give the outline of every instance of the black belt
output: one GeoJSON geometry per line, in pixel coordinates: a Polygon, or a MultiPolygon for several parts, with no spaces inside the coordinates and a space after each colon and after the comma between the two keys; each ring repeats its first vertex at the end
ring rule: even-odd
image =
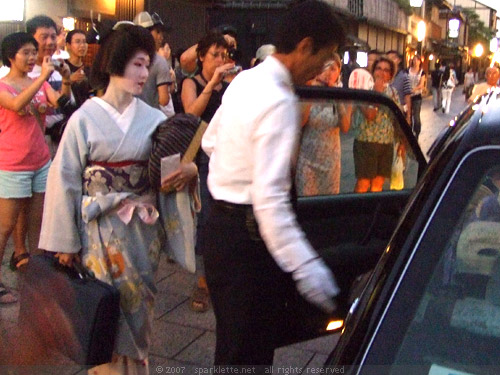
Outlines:
{"type": "Polygon", "coordinates": [[[247,213],[248,211],[252,211],[252,205],[246,204],[237,204],[221,200],[214,200],[214,205],[219,209],[222,211],[230,213],[247,213]]]}
{"type": "Polygon", "coordinates": [[[254,241],[262,241],[262,238],[260,236],[257,222],[254,216],[253,209],[252,205],[246,204],[237,204],[225,201],[219,200],[214,200],[214,204],[215,208],[219,210],[232,217],[244,219],[245,225],[247,229],[250,239],[254,241]]]}

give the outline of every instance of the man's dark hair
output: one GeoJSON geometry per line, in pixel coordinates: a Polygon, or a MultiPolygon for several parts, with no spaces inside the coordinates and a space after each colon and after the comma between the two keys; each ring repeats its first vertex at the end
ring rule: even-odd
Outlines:
{"type": "Polygon", "coordinates": [[[33,45],[38,50],[38,45],[37,41],[33,37],[33,36],[25,32],[17,32],[8,35],[4,38],[1,45],[1,49],[2,61],[5,66],[9,67],[11,66],[10,59],[14,59],[18,51],[25,45],[29,43],[33,45]]]}
{"type": "Polygon", "coordinates": [[[119,76],[123,76],[127,65],[137,52],[142,51],[149,55],[150,62],[152,62],[156,53],[155,42],[150,32],[143,27],[129,24],[123,24],[118,28],[110,32],[103,41],[95,58],[91,69],[90,82],[93,88],[97,90],[107,87],[110,77],[114,75],[119,76]]]}
{"type": "Polygon", "coordinates": [[[401,58],[402,60],[402,56],[398,51],[394,50],[390,50],[386,52],[386,55],[392,54],[396,54],[400,60],[401,58]]]}
{"type": "Polygon", "coordinates": [[[274,44],[278,53],[291,53],[296,47],[299,42],[305,38],[310,37],[313,41],[313,54],[325,47],[336,44],[341,46],[344,42],[344,35],[341,24],[333,13],[332,7],[323,1],[315,0],[307,0],[294,5],[288,10],[282,18],[274,37],[274,44]]]}
{"type": "Polygon", "coordinates": [[[66,43],[67,43],[71,44],[72,40],[72,37],[76,34],[83,34],[85,37],[86,35],[85,31],[84,31],[80,29],[74,29],[67,33],[66,38],[66,43]]]}
{"type": "Polygon", "coordinates": [[[202,66],[202,62],[200,58],[205,56],[212,45],[214,45],[217,47],[222,47],[228,50],[228,44],[222,33],[218,32],[210,31],[198,42],[196,51],[197,53],[197,64],[201,72],[202,66]]]}
{"type": "Polygon", "coordinates": [[[50,17],[43,15],[39,15],[29,19],[26,23],[26,32],[32,35],[36,33],[37,29],[42,27],[47,28],[53,28],[57,33],[58,29],[56,23],[50,17]]]}
{"type": "Polygon", "coordinates": [[[229,35],[236,39],[237,37],[237,30],[235,27],[231,25],[224,24],[216,27],[214,31],[217,31],[224,35],[229,35]]]}

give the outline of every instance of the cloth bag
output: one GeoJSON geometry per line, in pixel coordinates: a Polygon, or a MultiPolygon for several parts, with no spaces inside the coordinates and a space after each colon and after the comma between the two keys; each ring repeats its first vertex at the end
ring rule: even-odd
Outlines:
{"type": "Polygon", "coordinates": [[[32,255],[21,277],[19,322],[22,331],[29,331],[37,343],[45,348],[59,352],[81,365],[95,366],[111,361],[120,313],[120,295],[116,288],[97,279],[80,264],[75,264],[75,268],[71,268],[60,265],[58,259],[50,254],[32,255]]]}
{"type": "MultiPolygon", "coordinates": [[[[199,182],[194,189],[186,188],[179,192],[163,192],[158,195],[158,208],[167,239],[164,250],[171,258],[188,271],[194,273],[196,269],[195,253],[196,233],[196,215],[201,209],[199,182]]],[[[153,136],[153,144],[149,164],[150,182],[155,189],[159,190],[161,185],[161,158],[179,153],[183,156],[180,162],[184,163],[193,161],[200,147],[202,137],[208,124],[196,116],[188,114],[176,114],[160,125],[153,136]]]]}
{"type": "Polygon", "coordinates": [[[167,238],[164,249],[170,258],[174,260],[181,266],[188,271],[192,273],[196,273],[195,245],[196,241],[197,213],[201,210],[201,205],[199,197],[199,184],[197,184],[195,192],[190,192],[188,187],[181,191],[175,193],[163,194],[159,194],[158,201],[158,208],[160,213],[160,217],[163,218],[163,226],[167,238]]]}

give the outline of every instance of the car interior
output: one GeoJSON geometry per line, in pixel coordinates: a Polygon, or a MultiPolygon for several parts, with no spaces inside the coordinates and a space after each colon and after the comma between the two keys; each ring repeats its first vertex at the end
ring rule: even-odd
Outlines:
{"type": "Polygon", "coordinates": [[[426,374],[430,375],[447,374],[500,374],[498,363],[500,352],[500,205],[499,197],[500,179],[500,168],[496,167],[488,171],[470,199],[440,259],[433,272],[417,311],[406,333],[390,372],[392,374],[426,374]]]}

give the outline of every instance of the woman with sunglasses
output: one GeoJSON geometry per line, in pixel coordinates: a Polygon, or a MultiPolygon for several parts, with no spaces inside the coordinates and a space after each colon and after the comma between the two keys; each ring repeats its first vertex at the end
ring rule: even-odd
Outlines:
{"type": "MultiPolygon", "coordinates": [[[[183,81],[181,95],[182,104],[186,113],[190,113],[200,117],[205,121],[209,123],[220,105],[225,91],[229,84],[223,80],[225,76],[234,66],[234,62],[226,63],[228,46],[226,39],[222,34],[217,32],[209,32],[197,45],[197,55],[198,73],[192,78],[187,78],[183,81]]],[[[198,255],[198,280],[191,299],[191,309],[198,312],[204,312],[208,310],[209,304],[209,296],[203,269],[200,247],[201,243],[200,236],[197,236],[196,251],[198,255]]],[[[197,164],[199,173],[202,208],[198,217],[197,231],[201,234],[201,229],[205,223],[207,208],[210,198],[207,185],[208,165],[209,158],[201,149],[197,158],[197,164]]]]}

